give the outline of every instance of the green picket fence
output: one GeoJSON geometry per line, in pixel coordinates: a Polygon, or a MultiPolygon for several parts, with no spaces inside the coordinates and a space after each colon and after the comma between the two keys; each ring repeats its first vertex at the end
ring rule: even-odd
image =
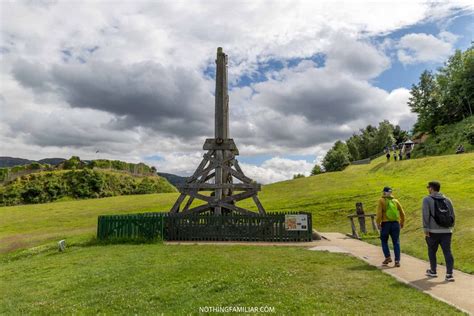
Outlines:
{"type": "Polygon", "coordinates": [[[281,242],[302,241],[312,241],[312,225],[310,213],[295,213],[271,213],[263,215],[258,214],[254,215],[229,214],[217,215],[191,215],[169,214],[166,218],[166,239],[178,241],[277,241],[281,242]],[[285,214],[302,214],[307,215],[308,220],[308,224],[305,231],[287,230],[285,226],[285,214]]]}
{"type": "Polygon", "coordinates": [[[291,242],[312,241],[312,218],[311,213],[299,212],[288,212],[286,213],[273,213],[249,215],[234,214],[212,215],[201,215],[190,214],[186,215],[166,213],[151,213],[105,216],[99,216],[97,236],[99,240],[106,240],[112,238],[123,238],[127,239],[144,238],[148,239],[157,238],[172,241],[266,241],[291,242]],[[286,226],[285,215],[306,215],[307,225],[300,230],[289,230],[286,226]]]}
{"type": "Polygon", "coordinates": [[[104,240],[116,238],[125,239],[154,239],[158,238],[163,239],[164,233],[164,213],[143,213],[140,214],[98,216],[97,238],[100,240],[104,240]]]}

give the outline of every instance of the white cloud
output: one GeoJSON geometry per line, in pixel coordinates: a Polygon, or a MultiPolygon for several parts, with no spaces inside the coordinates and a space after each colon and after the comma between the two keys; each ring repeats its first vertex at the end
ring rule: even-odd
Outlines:
{"type": "MultiPolygon", "coordinates": [[[[229,81],[236,82],[243,75],[261,75],[261,65],[276,60],[288,65],[289,59],[303,60],[296,66],[270,72],[268,81],[231,91],[231,131],[241,152],[247,155],[281,155],[296,154],[322,156],[336,138],[343,138],[368,123],[374,124],[385,117],[408,125],[413,116],[406,108],[407,90],[399,89],[389,92],[375,87],[369,82],[391,65],[383,50],[370,41],[374,38],[433,17],[439,18],[451,14],[453,9],[467,4],[454,2],[433,5],[425,2],[405,2],[395,5],[378,2],[339,3],[299,1],[263,1],[251,2],[210,0],[201,2],[160,1],[70,2],[2,2],[2,18],[0,22],[0,155],[36,158],[77,155],[85,159],[96,158],[95,149],[100,146],[101,157],[137,161],[152,155],[163,156],[162,160],[154,162],[161,171],[190,174],[201,158],[203,138],[213,127],[213,84],[203,73],[213,67],[216,46],[222,46],[229,55],[229,81]],[[309,59],[316,54],[326,55],[326,64],[321,69],[309,59]]],[[[258,167],[247,165],[249,174],[265,183],[289,178],[296,173],[309,172],[311,164],[301,161],[291,166],[291,159],[273,158],[258,167]]],[[[444,32],[434,39],[452,45],[454,35],[444,32]]]]}
{"type": "Polygon", "coordinates": [[[390,67],[390,59],[381,51],[377,50],[374,46],[369,43],[359,41],[342,33],[337,33],[331,39],[331,43],[327,49],[323,50],[326,54],[328,58],[326,65],[333,73],[342,72],[347,73],[357,78],[368,79],[377,77],[377,76],[390,67]]]}
{"type": "Polygon", "coordinates": [[[265,161],[259,166],[242,163],[240,164],[244,173],[258,182],[265,184],[290,179],[296,174],[303,174],[308,177],[314,164],[303,160],[292,160],[279,157],[275,157],[265,161]]]}
{"type": "Polygon", "coordinates": [[[404,64],[411,64],[423,62],[439,62],[445,60],[453,51],[453,44],[457,41],[457,36],[446,31],[441,33],[436,37],[430,34],[420,33],[413,33],[405,35],[399,40],[397,55],[399,60],[404,64]]]}

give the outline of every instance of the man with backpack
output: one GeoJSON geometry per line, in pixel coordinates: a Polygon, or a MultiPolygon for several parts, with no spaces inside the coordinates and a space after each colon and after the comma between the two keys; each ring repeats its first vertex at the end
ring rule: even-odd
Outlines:
{"type": "Polygon", "coordinates": [[[428,254],[430,262],[430,268],[426,272],[426,276],[431,277],[437,277],[437,261],[436,254],[439,246],[441,246],[444,256],[446,264],[446,281],[454,281],[453,272],[454,259],[451,250],[451,241],[455,218],[452,202],[440,192],[440,183],[435,181],[430,181],[427,187],[429,195],[423,199],[422,208],[423,227],[428,250],[428,254]]]}
{"type": "Polygon", "coordinates": [[[380,231],[380,238],[385,259],[382,263],[382,265],[387,265],[392,262],[390,251],[388,244],[389,235],[392,240],[395,257],[395,267],[400,267],[400,229],[404,227],[405,214],[400,202],[392,196],[392,189],[386,186],[383,190],[383,194],[378,203],[377,209],[376,222],[380,231]]]}

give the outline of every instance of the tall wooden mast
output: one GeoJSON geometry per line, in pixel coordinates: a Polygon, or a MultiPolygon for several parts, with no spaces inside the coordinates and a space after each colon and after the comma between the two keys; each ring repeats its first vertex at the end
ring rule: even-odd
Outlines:
{"type": "Polygon", "coordinates": [[[227,74],[227,56],[220,46],[217,50],[216,69],[215,112],[215,138],[206,139],[203,149],[207,151],[204,155],[203,159],[193,175],[186,180],[185,184],[178,186],[180,195],[170,211],[172,213],[200,213],[207,212],[218,214],[233,212],[245,214],[256,214],[248,210],[237,206],[236,202],[249,198],[253,199],[260,214],[266,213],[256,194],[262,187],[244,174],[235,158],[239,153],[235,144],[229,133],[229,104],[227,74]],[[192,203],[196,199],[203,200],[207,204],[191,207],[192,203]],[[200,191],[211,191],[210,195],[201,194],[200,191]],[[181,211],[180,209],[182,204],[188,196],[188,199],[181,211]],[[235,178],[239,183],[233,183],[235,178]]]}

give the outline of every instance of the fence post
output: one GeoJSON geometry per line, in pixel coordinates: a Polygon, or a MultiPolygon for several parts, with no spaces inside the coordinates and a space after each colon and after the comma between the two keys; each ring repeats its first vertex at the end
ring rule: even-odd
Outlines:
{"type": "Polygon", "coordinates": [[[360,229],[361,232],[365,234],[367,234],[365,216],[364,218],[365,213],[363,209],[363,205],[361,202],[357,202],[356,205],[356,214],[359,215],[358,218],[360,229]]]}

